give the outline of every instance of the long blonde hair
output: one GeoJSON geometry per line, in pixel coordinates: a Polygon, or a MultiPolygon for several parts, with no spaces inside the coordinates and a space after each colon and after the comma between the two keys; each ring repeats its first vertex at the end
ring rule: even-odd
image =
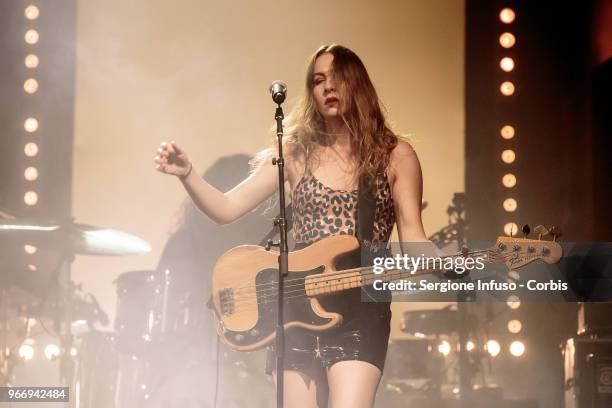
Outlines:
{"type": "MultiPolygon", "coordinates": [[[[375,177],[386,170],[391,152],[398,142],[398,136],[392,132],[388,124],[376,91],[361,59],[351,50],[341,45],[333,44],[320,47],[311,57],[306,70],[305,90],[303,96],[285,119],[284,137],[294,148],[292,152],[303,156],[307,165],[312,158],[312,153],[317,146],[325,142],[325,121],[316,106],[313,94],[313,76],[315,63],[318,57],[325,53],[333,54],[332,71],[341,96],[341,115],[350,135],[351,147],[356,156],[357,170],[360,182],[374,182],[375,177]]],[[[255,167],[272,155],[276,148],[267,148],[255,157],[252,163],[255,167]]],[[[275,137],[272,146],[277,145],[275,137]]]]}

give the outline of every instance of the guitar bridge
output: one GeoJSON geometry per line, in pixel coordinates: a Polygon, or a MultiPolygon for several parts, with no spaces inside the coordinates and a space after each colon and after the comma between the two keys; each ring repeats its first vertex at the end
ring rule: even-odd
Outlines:
{"type": "Polygon", "coordinates": [[[233,288],[224,288],[219,290],[220,307],[222,315],[229,315],[233,314],[235,310],[233,288]]]}

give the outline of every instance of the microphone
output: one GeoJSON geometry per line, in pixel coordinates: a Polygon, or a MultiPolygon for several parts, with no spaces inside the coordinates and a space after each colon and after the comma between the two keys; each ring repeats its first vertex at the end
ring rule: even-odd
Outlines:
{"type": "Polygon", "coordinates": [[[270,86],[269,90],[271,94],[272,98],[275,103],[279,105],[283,103],[286,98],[287,88],[286,84],[282,81],[276,80],[270,86]]]}

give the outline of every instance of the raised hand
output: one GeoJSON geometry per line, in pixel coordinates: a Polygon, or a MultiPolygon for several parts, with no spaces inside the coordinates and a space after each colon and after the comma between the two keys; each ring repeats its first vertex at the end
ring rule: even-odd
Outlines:
{"type": "Polygon", "coordinates": [[[162,142],[157,150],[157,154],[155,157],[156,169],[163,173],[177,176],[180,178],[184,178],[188,176],[192,169],[192,164],[187,155],[173,140],[171,143],[162,142]]]}

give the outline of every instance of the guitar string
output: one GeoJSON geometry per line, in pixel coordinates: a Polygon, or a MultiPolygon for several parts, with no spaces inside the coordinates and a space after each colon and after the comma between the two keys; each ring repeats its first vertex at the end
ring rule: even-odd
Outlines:
{"type": "MultiPolygon", "coordinates": [[[[241,299],[234,299],[234,305],[238,304],[242,307],[247,306],[252,306],[256,303],[258,305],[272,303],[277,301],[277,293],[269,295],[265,295],[253,298],[251,297],[247,298],[243,296],[241,299]]],[[[368,282],[369,279],[376,280],[372,278],[380,277],[380,275],[369,272],[368,273],[361,275],[366,285],[371,282],[368,282]]],[[[508,255],[502,255],[495,252],[494,259],[499,260],[506,260],[514,256],[514,254],[508,255]]],[[[396,275],[400,276],[406,271],[396,270],[389,275],[385,275],[385,277],[389,277],[392,281],[396,275]]],[[[427,274],[437,270],[438,269],[427,269],[425,270],[421,270],[417,273],[410,276],[415,276],[427,274]]],[[[306,293],[306,288],[295,290],[284,292],[290,295],[293,293],[306,293]]],[[[284,299],[291,299],[297,296],[288,296],[284,299]]],[[[322,293],[319,295],[324,295],[327,293],[322,293]]],[[[302,297],[305,295],[300,295],[297,297],[302,297]]],[[[527,252],[523,252],[519,254],[524,254],[527,252]]],[[[328,279],[326,283],[330,283],[328,279]]],[[[362,281],[361,284],[365,284],[362,281]]]]}
{"type": "MultiPolygon", "coordinates": [[[[317,275],[311,275],[307,277],[310,283],[315,285],[323,283],[328,284],[339,277],[342,279],[350,278],[352,274],[362,272],[359,276],[363,276],[363,272],[369,273],[372,268],[370,266],[365,268],[356,268],[339,271],[334,273],[317,275]]],[[[277,282],[273,282],[259,285],[264,286],[274,286],[270,288],[253,291],[252,290],[248,292],[249,296],[253,294],[262,294],[265,292],[270,292],[277,293],[277,282]]],[[[304,283],[306,278],[296,278],[291,281],[299,281],[297,284],[287,285],[286,288],[301,287],[304,283]]],[[[489,257],[492,253],[494,257],[501,254],[488,250],[478,252],[484,252],[489,251],[489,257]]],[[[506,255],[510,257],[514,256],[514,252],[512,255],[506,255]]],[[[462,257],[464,255],[457,255],[458,257],[462,257]]],[[[360,277],[356,276],[354,277],[358,279],[360,277]]],[[[252,289],[255,286],[251,286],[252,289]]]]}
{"type": "MultiPolygon", "coordinates": [[[[285,297],[285,301],[299,299],[307,297],[312,297],[307,294],[305,289],[301,290],[293,291],[293,292],[300,292],[300,295],[294,295],[285,297]],[[305,294],[301,294],[302,291],[305,294]]],[[[239,311],[240,312],[256,311],[259,309],[253,308],[254,304],[251,300],[250,304],[243,304],[239,311]]],[[[276,299],[272,299],[270,300],[266,300],[262,302],[257,301],[257,306],[264,304],[272,304],[276,302],[276,299]]],[[[429,273],[429,271],[423,271],[417,275],[423,275],[429,273]]],[[[399,274],[401,277],[401,271],[396,271],[391,274],[399,274]]],[[[320,295],[326,295],[324,293],[320,295]]]]}
{"type": "MultiPolygon", "coordinates": [[[[311,275],[311,279],[319,280],[323,279],[326,280],[337,275],[342,275],[348,273],[358,272],[360,270],[366,269],[370,269],[373,267],[365,267],[361,268],[354,268],[338,271],[332,273],[322,274],[319,276],[316,274],[311,275]]],[[[234,293],[241,292],[239,291],[255,288],[276,285],[278,282],[268,282],[260,284],[250,285],[250,281],[245,284],[234,289],[234,293]]],[[[483,250],[477,250],[469,253],[465,255],[461,254],[455,254],[446,256],[444,259],[451,258],[471,256],[483,253],[492,253],[492,250],[488,249],[483,250]]],[[[284,282],[289,283],[297,281],[301,281],[305,278],[292,278],[290,279],[285,279],[284,282]]],[[[410,262],[409,266],[410,268],[415,264],[412,262],[410,262]]],[[[275,288],[271,289],[275,291],[275,288]]]]}

